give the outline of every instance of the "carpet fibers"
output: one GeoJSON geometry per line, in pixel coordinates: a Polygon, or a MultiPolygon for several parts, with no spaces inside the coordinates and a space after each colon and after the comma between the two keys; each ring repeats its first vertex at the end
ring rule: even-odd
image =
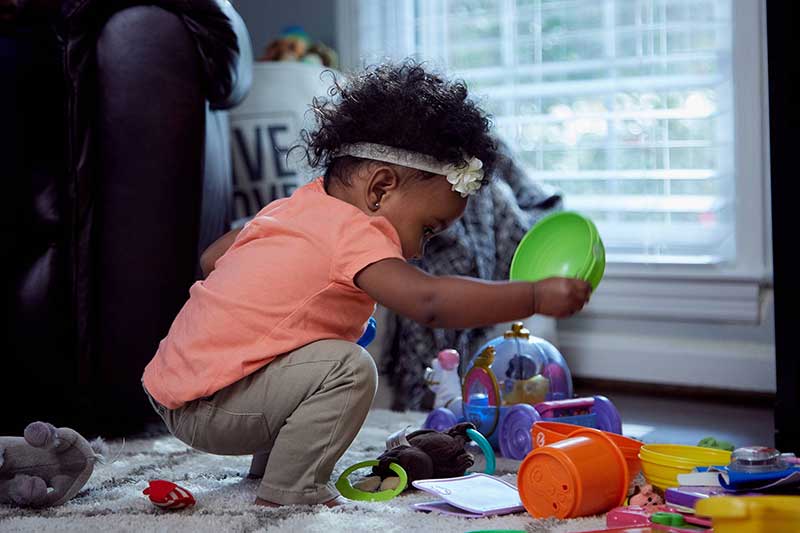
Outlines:
{"type": "MultiPolygon", "coordinates": [[[[374,532],[445,531],[462,532],[491,529],[516,529],[536,533],[560,533],[586,531],[603,527],[605,520],[599,517],[563,521],[534,519],[525,513],[480,519],[470,519],[418,512],[409,508],[409,504],[433,499],[420,491],[408,491],[391,501],[380,503],[353,502],[335,509],[319,506],[292,506],[273,509],[253,505],[258,481],[244,478],[249,466],[249,457],[214,456],[193,450],[168,434],[146,438],[108,442],[112,461],[96,466],[93,475],[79,494],[63,506],[36,511],[0,506],[0,532],[23,531],[113,531],[136,532],[163,531],[176,532],[279,531],[331,533],[340,531],[355,532],[374,532]],[[163,511],[152,505],[142,491],[152,479],[170,480],[188,489],[196,498],[197,506],[177,511],[163,511]]],[[[334,479],[347,467],[359,461],[376,458],[381,452],[387,435],[408,425],[418,427],[424,420],[424,414],[414,412],[400,413],[377,409],[371,412],[366,423],[353,444],[337,465],[334,479]]],[[[497,475],[515,485],[518,461],[498,458],[497,475]]]]}

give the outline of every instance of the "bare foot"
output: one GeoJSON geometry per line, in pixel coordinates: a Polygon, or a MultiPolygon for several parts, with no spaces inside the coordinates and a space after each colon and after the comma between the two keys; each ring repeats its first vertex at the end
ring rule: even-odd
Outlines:
{"type": "Polygon", "coordinates": [[[261,506],[277,508],[283,506],[280,504],[274,503],[257,497],[254,503],[261,506]]]}
{"type": "Polygon", "coordinates": [[[349,501],[347,500],[341,496],[337,496],[337,497],[324,503],[323,505],[324,505],[331,508],[340,506],[344,505],[349,501]]]}
{"type": "MultiPolygon", "coordinates": [[[[337,496],[337,497],[321,504],[331,508],[340,506],[346,504],[348,501],[341,496],[337,496]]],[[[257,497],[254,503],[257,505],[275,508],[282,507],[282,504],[279,504],[262,499],[257,497]]]]}

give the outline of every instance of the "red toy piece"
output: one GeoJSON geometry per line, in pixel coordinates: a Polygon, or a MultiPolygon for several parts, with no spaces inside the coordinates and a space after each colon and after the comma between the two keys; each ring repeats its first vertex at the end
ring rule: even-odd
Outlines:
{"type": "Polygon", "coordinates": [[[147,495],[153,504],[163,509],[175,510],[189,507],[195,505],[196,501],[190,492],[174,483],[163,480],[151,480],[147,489],[143,489],[143,494],[147,495]]]}

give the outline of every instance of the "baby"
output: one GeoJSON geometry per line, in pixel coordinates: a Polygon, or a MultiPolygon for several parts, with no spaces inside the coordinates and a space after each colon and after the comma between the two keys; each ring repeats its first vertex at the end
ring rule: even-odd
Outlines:
{"type": "Polygon", "coordinates": [[[590,297],[590,285],[577,279],[553,278],[535,282],[490,282],[472,278],[431,276],[406,262],[422,255],[427,241],[447,228],[462,215],[469,199],[490,177],[496,154],[485,113],[468,98],[465,83],[448,81],[412,61],[378,66],[350,80],[345,86],[335,82],[331,98],[313,101],[317,128],[305,136],[310,164],[325,168],[324,176],[263,208],[243,229],[225,235],[204,253],[201,262],[207,278],[192,285],[189,297],[144,372],[143,384],[152,404],[173,435],[195,449],[222,455],[253,455],[249,476],[261,478],[255,502],[265,505],[340,503],[340,498],[330,483],[331,470],[362,427],[377,388],[377,372],[371,356],[356,343],[377,303],[433,328],[469,328],[522,319],[537,313],[563,318],[580,311],[590,297]]]}

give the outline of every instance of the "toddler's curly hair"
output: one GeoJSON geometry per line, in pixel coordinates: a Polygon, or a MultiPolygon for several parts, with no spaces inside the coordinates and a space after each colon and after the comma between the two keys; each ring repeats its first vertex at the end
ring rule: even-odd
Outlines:
{"type": "MultiPolygon", "coordinates": [[[[409,59],[399,63],[385,63],[368,69],[343,85],[334,77],[328,98],[315,98],[312,105],[318,127],[312,132],[302,131],[307,156],[311,167],[325,167],[324,185],[326,189],[334,178],[348,185],[352,166],[364,161],[350,156],[334,157],[342,145],[360,142],[376,143],[426,154],[446,163],[461,164],[465,154],[479,158],[483,162],[485,181],[491,174],[496,157],[496,143],[489,134],[490,122],[485,112],[469,98],[466,84],[462,81],[449,81],[438,75],[427,71],[415,60],[409,59]]],[[[419,171],[421,180],[434,175],[426,172],[419,171]]]]}

